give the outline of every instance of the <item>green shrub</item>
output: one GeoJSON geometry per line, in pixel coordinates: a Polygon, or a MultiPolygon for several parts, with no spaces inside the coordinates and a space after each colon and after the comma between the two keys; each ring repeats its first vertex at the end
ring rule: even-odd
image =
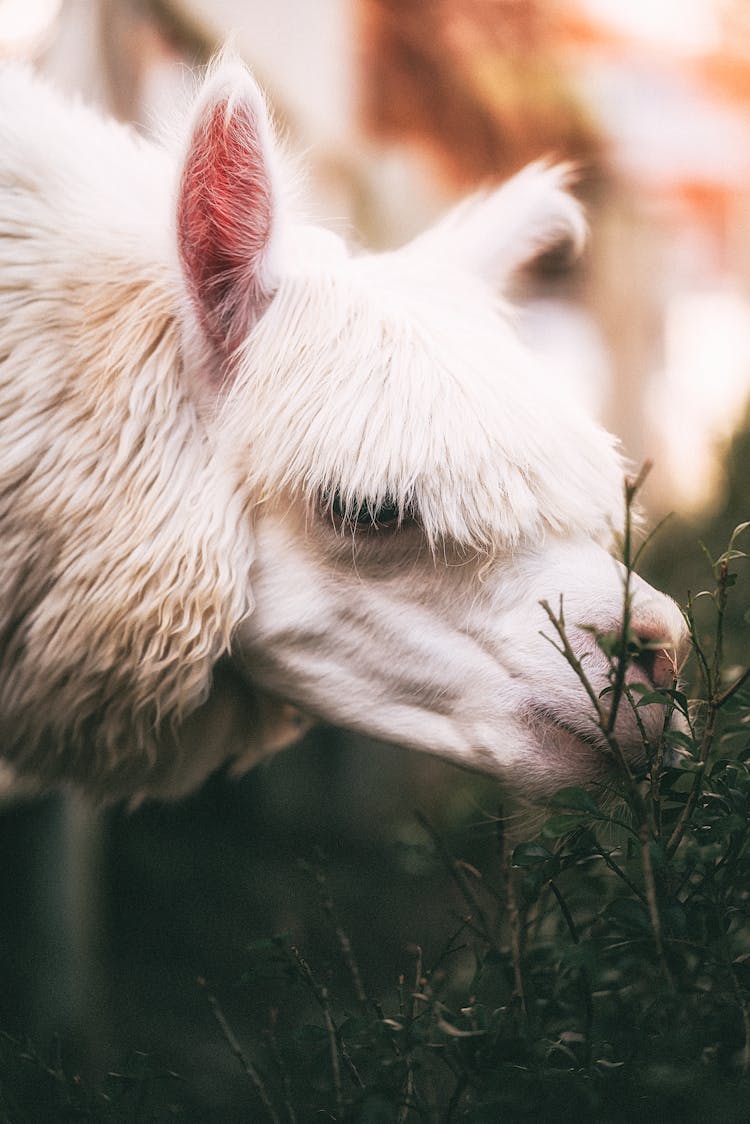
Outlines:
{"type": "MultiPolygon", "coordinates": [[[[250,943],[245,974],[234,990],[198,981],[216,1032],[247,1082],[246,1120],[298,1124],[320,1119],[375,1124],[542,1122],[745,1121],[750,1107],[750,687],[746,672],[726,666],[724,651],[748,651],[737,606],[743,564],[741,524],[717,559],[710,559],[711,587],[687,598],[692,655],[680,687],[654,691],[627,686],[626,667],[640,652],[628,628],[630,582],[624,585],[624,627],[617,636],[599,638],[611,657],[610,686],[597,697],[565,639],[564,605],[548,608],[550,638],[580,676],[612,760],[612,787],[606,792],[565,788],[540,812],[521,816],[493,806],[483,819],[484,846],[476,848],[476,832],[420,820],[419,864],[442,866],[459,907],[446,894],[444,946],[423,952],[418,930],[397,979],[382,978],[367,964],[360,965],[335,903],[323,856],[308,860],[308,877],[318,888],[319,913],[328,934],[328,952],[311,954],[286,935],[250,943]],[[662,706],[665,718],[656,745],[644,740],[647,774],[634,778],[615,740],[613,710],[662,706]]],[[[204,1120],[181,1107],[181,1082],[137,1055],[97,1093],[66,1072],[59,1058],[44,1060],[31,1048],[6,1038],[0,1040],[0,1122],[204,1120]]],[[[626,532],[623,548],[628,574],[640,559],[626,532]]]]}
{"type": "MultiPolygon", "coordinates": [[[[366,993],[348,938],[338,922],[322,864],[313,867],[341,969],[318,976],[301,951],[282,936],[253,948],[246,983],[269,973],[277,975],[279,1002],[263,1035],[244,1050],[236,1040],[214,996],[209,1001],[253,1088],[258,1113],[278,1122],[324,1119],[370,1122],[631,1121],[644,1114],[647,1120],[746,1120],[750,1111],[750,690],[747,674],[724,667],[725,622],[744,554],[737,547],[747,523],[736,528],[725,551],[711,563],[712,588],[689,597],[686,613],[692,643],[691,690],[629,688],[624,671],[639,651],[628,631],[630,581],[625,584],[623,629],[617,637],[601,638],[611,653],[610,687],[597,698],[565,637],[564,607],[547,607],[553,639],[586,686],[597,723],[608,744],[616,780],[606,795],[569,787],[555,796],[532,838],[512,838],[501,814],[494,819],[496,858],[484,871],[456,858],[440,834],[422,818],[428,842],[461,894],[464,909],[447,932],[444,950],[428,962],[418,948],[397,984],[366,993]],[[657,745],[643,737],[648,766],[645,777],[634,778],[614,736],[612,713],[620,707],[662,706],[665,718],[657,745]],[[681,726],[669,721],[676,711],[684,718],[681,726]]],[[[629,574],[636,561],[627,532],[623,551],[629,574]]]]}

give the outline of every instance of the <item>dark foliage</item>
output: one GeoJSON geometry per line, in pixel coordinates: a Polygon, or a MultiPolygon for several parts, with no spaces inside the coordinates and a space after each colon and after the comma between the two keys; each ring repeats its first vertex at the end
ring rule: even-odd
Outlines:
{"type": "MultiPolygon", "coordinates": [[[[744,556],[737,546],[742,526],[712,566],[713,588],[691,598],[687,613],[693,642],[693,669],[701,687],[691,703],[681,690],[631,691],[622,673],[634,650],[627,633],[628,588],[625,592],[625,630],[612,643],[611,689],[592,703],[619,776],[614,790],[600,795],[569,787],[553,798],[534,838],[512,841],[501,814],[494,821],[495,855],[483,871],[460,860],[427,821],[422,821],[428,844],[457,887],[463,904],[441,951],[429,960],[415,947],[411,963],[394,988],[366,993],[348,938],[339,924],[322,863],[313,866],[339,967],[319,971],[282,935],[250,949],[246,982],[251,992],[258,975],[274,977],[279,1001],[257,1041],[241,1048],[213,996],[209,997],[220,1025],[269,1120],[434,1121],[595,1121],[746,1119],[750,1087],[750,693],[746,674],[726,679],[722,656],[727,607],[744,556]],[[649,768],[645,779],[634,779],[619,751],[608,717],[616,706],[661,706],[666,716],[659,743],[647,745],[649,768]],[[684,719],[682,730],[667,721],[676,710],[684,719]],[[711,620],[711,647],[701,638],[711,620]],[[705,605],[707,619],[695,620],[705,605]]],[[[564,618],[549,611],[562,654],[585,676],[565,641],[564,618]]]]}
{"type": "MultiPolygon", "coordinates": [[[[537,818],[534,834],[518,830],[519,817],[492,807],[483,818],[481,848],[465,827],[437,828],[422,815],[412,859],[426,868],[442,867],[455,892],[454,905],[446,895],[444,945],[425,951],[415,942],[397,979],[374,979],[368,965],[361,966],[337,908],[323,854],[308,859],[306,876],[316,895],[328,946],[313,957],[290,936],[276,935],[246,945],[244,976],[232,987],[197,981],[216,1034],[246,1080],[246,1119],[294,1124],[315,1120],[398,1122],[594,1121],[746,1119],[750,1090],[750,686],[745,673],[725,668],[727,625],[742,569],[744,524],[710,566],[711,587],[690,596],[686,612],[693,642],[687,689],[631,690],[623,672],[638,652],[628,631],[629,585],[624,590],[624,628],[618,636],[599,638],[611,655],[611,685],[597,698],[566,641],[564,607],[548,608],[551,638],[590,694],[592,715],[608,745],[615,781],[607,793],[567,788],[537,818]],[[633,777],[616,741],[611,715],[619,707],[662,707],[665,718],[657,744],[647,743],[648,775],[633,777]],[[239,1035],[233,1028],[237,1011],[251,1014],[239,1035]],[[455,857],[469,849],[473,862],[455,857]]],[[[0,1124],[46,1121],[153,1121],[198,1119],[185,1106],[183,1090],[188,1083],[137,1053],[96,1092],[64,1068],[59,1051],[43,1058],[33,1047],[5,1036],[0,1042],[0,1124]]],[[[623,553],[629,569],[639,560],[627,533],[623,553]]]]}

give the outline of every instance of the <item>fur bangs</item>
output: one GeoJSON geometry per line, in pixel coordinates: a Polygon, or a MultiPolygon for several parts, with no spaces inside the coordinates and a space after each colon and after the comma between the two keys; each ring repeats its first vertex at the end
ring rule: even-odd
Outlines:
{"type": "Polygon", "coordinates": [[[486,286],[453,270],[443,278],[422,267],[411,250],[406,272],[400,255],[356,259],[296,272],[286,278],[261,321],[236,357],[236,377],[218,416],[222,439],[249,488],[259,499],[284,495],[303,499],[314,512],[336,495],[348,518],[367,507],[375,513],[385,501],[397,507],[400,520],[417,519],[433,549],[446,539],[463,548],[493,554],[537,543],[547,535],[581,535],[604,540],[619,523],[623,466],[614,441],[535,366],[517,339],[509,315],[486,286]]]}

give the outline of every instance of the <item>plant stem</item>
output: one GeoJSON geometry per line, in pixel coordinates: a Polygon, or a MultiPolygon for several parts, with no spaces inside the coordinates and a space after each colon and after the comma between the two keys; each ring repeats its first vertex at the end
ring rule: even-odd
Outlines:
{"type": "Polygon", "coordinates": [[[675,984],[665,956],[660,913],[659,911],[656,884],[651,856],[651,847],[652,837],[645,824],[641,841],[641,857],[646,895],[653,937],[661,971],[670,990],[675,992],[675,984]]]}
{"type": "Polygon", "coordinates": [[[611,857],[597,841],[596,853],[603,859],[605,863],[628,887],[639,899],[644,905],[648,905],[646,896],[635,884],[615,861],[611,857]]]}
{"type": "Polygon", "coordinates": [[[289,950],[295,964],[317,1000],[323,1014],[330,1040],[332,1071],[336,1088],[337,1105],[342,1098],[340,1075],[339,1056],[343,1061],[350,1078],[357,1087],[364,1088],[364,1083],[346,1048],[344,1041],[332,1015],[327,988],[316,979],[309,965],[298,948],[289,945],[289,950]]]}
{"type": "Polygon", "coordinates": [[[527,1010],[523,970],[523,935],[520,911],[516,889],[516,885],[512,870],[507,868],[506,889],[508,908],[508,915],[511,938],[511,947],[514,977],[514,990],[519,1002],[522,1015],[527,1016],[527,1010]]]}
{"type": "Polygon", "coordinates": [[[262,1103],[272,1124],[282,1124],[281,1120],[274,1107],[265,1085],[258,1071],[244,1052],[217,999],[209,990],[206,995],[214,1016],[228,1045],[236,1057],[262,1103]]]}
{"type": "Polygon", "coordinates": [[[418,821],[433,841],[446,867],[467,903],[474,912],[484,939],[493,949],[497,950],[497,944],[488,922],[486,915],[471,885],[465,875],[463,866],[452,854],[439,834],[430,822],[421,812],[417,811],[415,814],[418,821]]]}
{"type": "MultiPolygon", "coordinates": [[[[717,613],[713,658],[710,669],[700,647],[695,648],[701,653],[701,665],[707,680],[706,684],[708,698],[705,722],[698,757],[698,766],[689,795],[667,845],[667,855],[671,857],[679,846],[693,813],[702,789],[708,757],[713,743],[720,709],[748,678],[749,670],[728,689],[721,691],[724,623],[726,608],[729,572],[727,558],[718,564],[717,587],[714,597],[717,613]]],[[[691,627],[691,636],[695,634],[694,621],[691,627]]]]}
{"type": "Polygon", "coordinates": [[[322,906],[335,933],[343,959],[352,981],[354,992],[358,1002],[363,1009],[368,1009],[368,1000],[357,961],[348,935],[341,924],[336,913],[334,902],[326,874],[320,861],[314,868],[315,876],[322,906]]]}

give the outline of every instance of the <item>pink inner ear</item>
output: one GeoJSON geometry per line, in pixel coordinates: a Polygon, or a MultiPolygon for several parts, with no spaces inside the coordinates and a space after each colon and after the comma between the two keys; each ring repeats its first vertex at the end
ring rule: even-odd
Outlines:
{"type": "Polygon", "coordinates": [[[214,104],[196,128],[184,168],[179,193],[177,218],[178,246],[188,286],[201,325],[211,342],[227,354],[240,342],[265,307],[270,295],[263,285],[264,256],[270,240],[273,215],[271,182],[254,110],[242,101],[229,110],[227,99],[214,104]]]}

